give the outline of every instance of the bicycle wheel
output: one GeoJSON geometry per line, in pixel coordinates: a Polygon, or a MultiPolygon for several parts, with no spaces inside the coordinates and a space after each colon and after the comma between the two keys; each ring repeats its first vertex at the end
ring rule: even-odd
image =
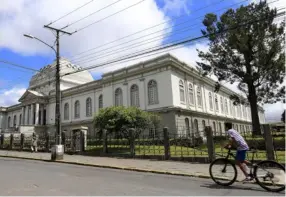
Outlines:
{"type": "Polygon", "coordinates": [[[228,186],[234,183],[237,177],[237,170],[235,166],[231,161],[224,158],[220,158],[215,160],[210,164],[209,171],[210,175],[213,181],[218,184],[224,186],[228,186]],[[227,177],[222,177],[226,175],[227,177]],[[228,174],[229,176],[227,176],[228,174]]]}
{"type": "Polygon", "coordinates": [[[285,190],[285,167],[275,161],[265,160],[266,161],[262,161],[257,164],[254,170],[254,176],[257,183],[263,188],[268,191],[275,192],[279,192],[285,190]]]}

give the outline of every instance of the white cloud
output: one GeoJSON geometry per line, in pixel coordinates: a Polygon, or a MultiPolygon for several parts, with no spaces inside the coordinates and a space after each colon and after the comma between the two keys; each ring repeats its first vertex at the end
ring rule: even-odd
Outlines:
{"type": "Polygon", "coordinates": [[[164,5],[163,10],[167,13],[171,12],[172,13],[176,16],[179,16],[185,13],[189,14],[189,12],[187,4],[190,1],[184,0],[164,0],[164,5]]]}
{"type": "MultiPolygon", "coordinates": [[[[89,1],[89,0],[82,1],[74,0],[40,0],[36,1],[26,0],[19,0],[17,1],[7,1],[1,5],[0,14],[6,20],[0,20],[1,30],[0,43],[0,47],[5,47],[18,53],[26,55],[45,54],[55,55],[50,49],[37,41],[23,37],[23,34],[31,34],[38,37],[48,43],[53,44],[55,37],[49,30],[42,26],[52,21],[89,1]]],[[[162,10],[158,8],[154,0],[147,0],[131,8],[101,22],[95,24],[84,30],[69,36],[62,36],[60,44],[61,53],[65,55],[73,55],[94,47],[104,44],[135,32],[164,22],[167,18],[162,10]]],[[[104,10],[89,17],[84,20],[65,29],[68,31],[73,31],[105,17],[138,2],[133,0],[124,0],[104,10]]],[[[62,27],[79,19],[91,13],[116,1],[117,0],[109,0],[107,1],[95,1],[52,25],[56,27],[62,27]]],[[[137,35],[112,44],[107,46],[115,46],[125,41],[159,30],[169,27],[170,23],[166,23],[159,26],[143,32],[137,35]]],[[[164,37],[151,44],[154,45],[162,44],[164,37]]],[[[129,53],[136,51],[133,49],[128,51],[129,53]]],[[[102,60],[109,59],[114,56],[110,56],[102,60]]],[[[99,61],[95,61],[87,64],[94,63],[99,61]]],[[[161,34],[166,33],[162,30],[161,34]]]]}
{"type": "Polygon", "coordinates": [[[0,106],[8,106],[19,103],[18,102],[18,100],[23,94],[26,90],[26,88],[18,87],[13,87],[12,89],[8,90],[1,90],[0,93],[0,106]]]}

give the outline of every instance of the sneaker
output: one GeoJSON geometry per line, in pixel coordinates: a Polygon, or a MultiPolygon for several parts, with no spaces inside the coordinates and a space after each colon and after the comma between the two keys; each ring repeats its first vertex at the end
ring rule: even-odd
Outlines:
{"type": "Polygon", "coordinates": [[[249,182],[253,180],[254,179],[250,176],[248,176],[243,180],[241,181],[244,182],[249,182]]]}

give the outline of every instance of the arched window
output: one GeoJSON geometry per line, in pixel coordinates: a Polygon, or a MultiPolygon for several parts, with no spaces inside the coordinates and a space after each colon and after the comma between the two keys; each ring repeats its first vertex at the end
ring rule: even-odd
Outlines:
{"type": "Polygon", "coordinates": [[[67,103],[65,103],[64,108],[64,120],[69,120],[69,104],[67,103]]]}
{"type": "Polygon", "coordinates": [[[117,88],[115,91],[115,106],[119,106],[123,105],[123,100],[122,89],[121,88],[117,88]]]}
{"type": "Polygon", "coordinates": [[[221,97],[220,97],[221,109],[221,113],[224,113],[223,98],[221,97]]]}
{"type": "Polygon", "coordinates": [[[158,96],[158,91],[157,82],[153,80],[150,80],[148,83],[148,101],[149,105],[157,104],[159,103],[158,96]]]}
{"type": "Polygon", "coordinates": [[[8,128],[11,127],[11,117],[9,115],[8,120],[8,128]]]}
{"type": "Polygon", "coordinates": [[[233,115],[233,112],[231,100],[229,100],[229,106],[230,110],[229,108],[230,115],[233,115]]]}
{"type": "Polygon", "coordinates": [[[19,125],[22,125],[22,114],[20,114],[19,119],[19,125]]]}
{"type": "Polygon", "coordinates": [[[239,105],[237,105],[237,111],[238,117],[241,117],[241,106],[239,105]]]}
{"type": "Polygon", "coordinates": [[[202,106],[202,101],[201,88],[199,85],[197,88],[197,100],[198,106],[202,106]]]}
{"type": "Polygon", "coordinates": [[[219,123],[219,128],[220,136],[222,136],[222,126],[220,121],[219,123]]]}
{"type": "Polygon", "coordinates": [[[225,99],[225,111],[227,115],[228,113],[228,103],[226,97],[225,99]]]}
{"type": "Polygon", "coordinates": [[[185,118],[185,121],[186,133],[187,136],[190,137],[190,132],[189,119],[187,118],[185,118]]]}
{"type": "Polygon", "coordinates": [[[218,111],[219,111],[219,107],[217,95],[215,93],[215,110],[218,111]]]}
{"type": "Polygon", "coordinates": [[[205,136],[205,129],[206,125],[205,120],[202,120],[202,136],[205,136]]]}
{"type": "Polygon", "coordinates": [[[213,133],[215,137],[216,135],[216,131],[217,133],[216,128],[216,124],[217,123],[213,122],[213,133]]]}
{"type": "Polygon", "coordinates": [[[92,116],[92,100],[90,97],[86,99],[86,116],[88,117],[92,116]]]}
{"type": "Polygon", "coordinates": [[[134,83],[131,87],[130,91],[131,101],[131,106],[135,106],[138,107],[140,106],[139,97],[139,89],[137,85],[135,84],[134,83]]]}
{"type": "Polygon", "coordinates": [[[194,104],[194,96],[193,85],[191,84],[189,84],[189,96],[190,104],[194,105],[192,104],[194,104]]]}
{"type": "Polygon", "coordinates": [[[75,107],[74,108],[75,112],[74,116],[75,118],[79,118],[80,116],[80,102],[77,100],[75,103],[75,107]]]}
{"type": "Polygon", "coordinates": [[[246,114],[246,110],[245,106],[242,105],[242,109],[243,117],[244,117],[248,116],[246,114]]]}
{"type": "Polygon", "coordinates": [[[16,123],[17,119],[17,116],[15,114],[13,120],[13,126],[12,124],[13,127],[16,126],[16,125],[17,121],[16,123]]]}
{"type": "Polygon", "coordinates": [[[202,120],[202,129],[204,132],[206,125],[205,120],[202,120]]]}
{"type": "Polygon", "coordinates": [[[198,135],[199,135],[198,121],[197,119],[194,119],[194,126],[195,134],[198,135]]]}
{"type": "Polygon", "coordinates": [[[103,108],[103,95],[100,95],[98,99],[98,108],[101,109],[103,108]]]}
{"type": "Polygon", "coordinates": [[[185,102],[185,94],[184,83],[181,79],[179,82],[180,99],[181,102],[185,102]]]}
{"type": "Polygon", "coordinates": [[[210,110],[213,110],[213,101],[212,94],[213,93],[209,92],[209,106],[210,110]]]}

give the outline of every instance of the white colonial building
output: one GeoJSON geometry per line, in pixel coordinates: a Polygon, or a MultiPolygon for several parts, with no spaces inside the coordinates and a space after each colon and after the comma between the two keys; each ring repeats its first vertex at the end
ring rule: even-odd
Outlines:
{"type": "MultiPolygon", "coordinates": [[[[128,67],[104,74],[100,80],[94,80],[89,71],[84,71],[62,77],[61,82],[62,97],[61,98],[61,112],[62,130],[71,131],[81,126],[85,126],[89,128],[89,133],[94,135],[93,123],[92,125],[93,116],[102,108],[114,105],[135,106],[147,111],[157,112],[161,115],[162,119],[161,125],[169,127],[170,132],[176,132],[186,134],[202,131],[204,127],[208,125],[212,127],[216,134],[224,133],[224,122],[229,121],[233,122],[235,128],[241,132],[247,131],[251,131],[251,120],[250,107],[241,105],[235,107],[230,100],[229,96],[236,93],[226,87],[222,87],[218,93],[214,92],[215,81],[209,78],[201,77],[196,70],[172,56],[168,54],[140,63],[128,67]]],[[[39,73],[33,76],[27,90],[19,100],[19,104],[8,107],[0,107],[0,129],[3,131],[9,131],[16,127],[21,132],[41,131],[44,132],[55,132],[55,63],[42,68],[39,73]]],[[[75,71],[80,71],[81,68],[71,64],[67,59],[61,59],[61,75],[75,71]]],[[[264,112],[263,108],[259,107],[259,115],[261,124],[265,122],[264,112]]]]}

